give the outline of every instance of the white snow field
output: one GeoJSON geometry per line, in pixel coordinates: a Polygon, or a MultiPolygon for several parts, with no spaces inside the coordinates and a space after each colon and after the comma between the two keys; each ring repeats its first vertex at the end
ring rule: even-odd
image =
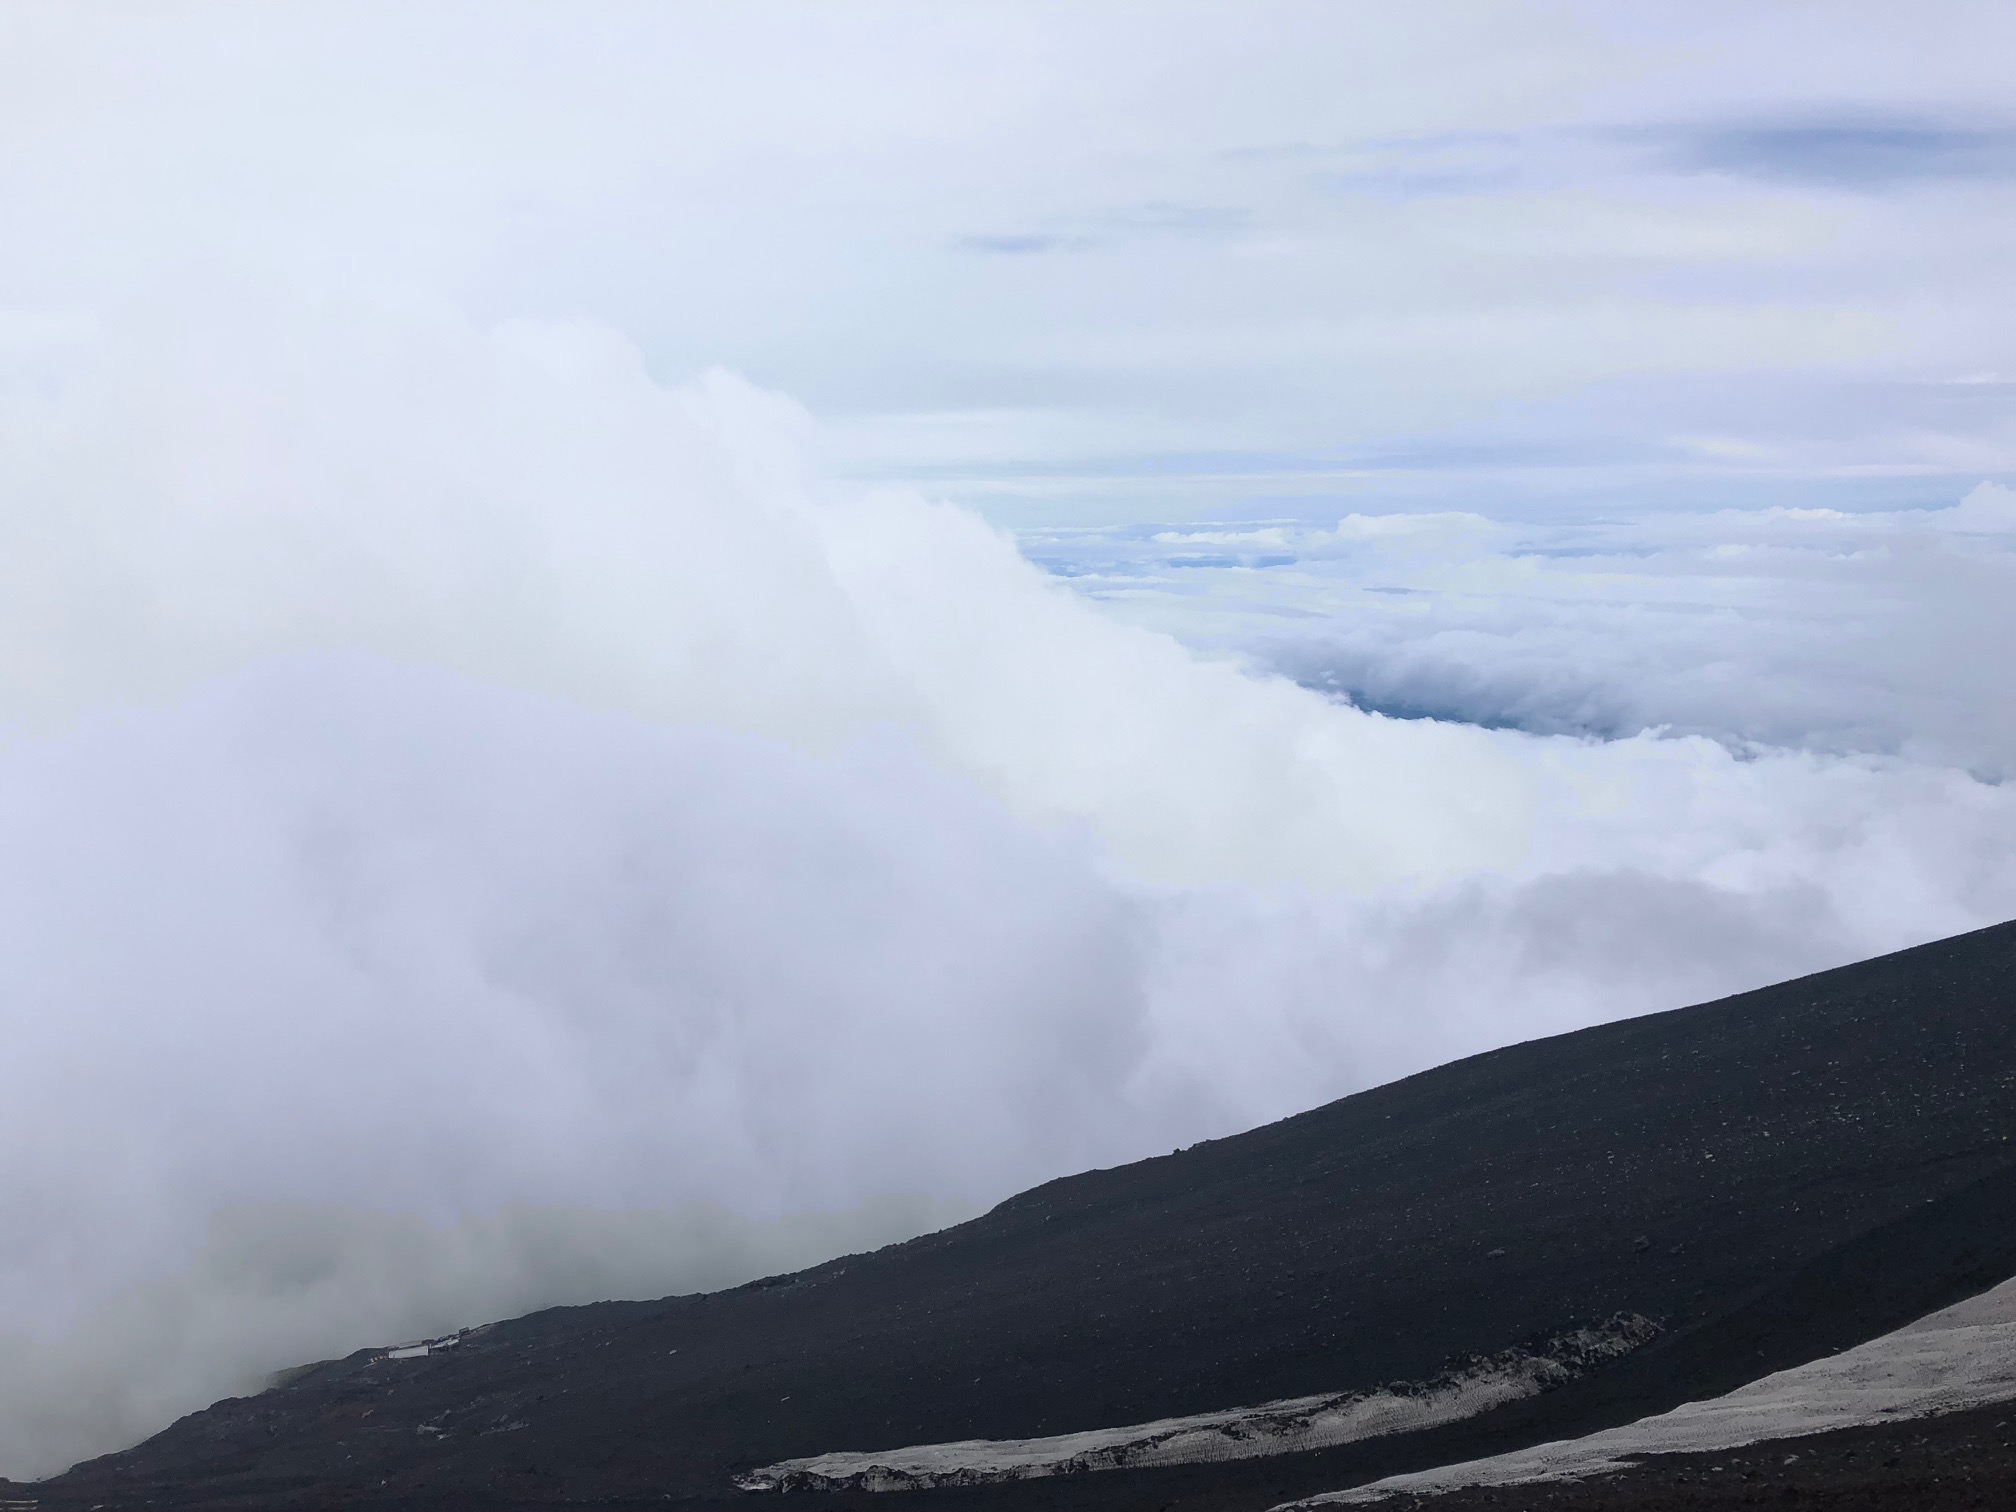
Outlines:
{"type": "Polygon", "coordinates": [[[1317,1449],[1393,1433],[1416,1431],[1463,1418],[1563,1383],[1595,1363],[1635,1350],[1658,1332],[1656,1325],[1637,1315],[1621,1315],[1603,1324],[1559,1335],[1537,1352],[1513,1350],[1482,1358],[1424,1381],[1363,1391],[1310,1396],[1132,1425],[1022,1440],[967,1440],[870,1452],[838,1452],[774,1463],[735,1478],[741,1490],[900,1490],[1020,1480],[1100,1470],[1228,1460],[1317,1449]]]}
{"type": "Polygon", "coordinates": [[[1273,1512],[1377,1501],[1398,1494],[1422,1495],[1464,1488],[1586,1478],[1626,1470],[1640,1456],[1735,1449],[1750,1444],[1954,1411],[2016,1398],[2016,1278],[1989,1291],[1849,1350],[1761,1378],[1724,1396],[1693,1402],[1621,1427],[1497,1456],[1440,1467],[1286,1504],[1273,1512]]]}

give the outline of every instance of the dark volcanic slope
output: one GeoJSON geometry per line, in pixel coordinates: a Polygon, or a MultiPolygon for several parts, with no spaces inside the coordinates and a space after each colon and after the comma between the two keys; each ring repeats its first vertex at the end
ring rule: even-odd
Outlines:
{"type": "Polygon", "coordinates": [[[1600,1376],[1448,1429],[1287,1459],[874,1498],[805,1494],[792,1508],[851,1502],[904,1512],[940,1505],[1248,1506],[1620,1421],[1868,1337],[2016,1271],[2016,925],[2007,925],[1742,996],[1486,1054],[1176,1155],[1052,1182],[953,1230],[722,1294],[546,1312],[486,1330],[451,1353],[403,1362],[353,1356],[260,1397],[219,1403],[130,1452],[91,1463],[39,1488],[43,1502],[499,1505],[513,1501],[671,1499],[772,1505],[728,1489],[733,1469],[824,1451],[1059,1432],[1428,1375],[1446,1362],[1631,1309],[1665,1322],[1666,1337],[1600,1376]]]}

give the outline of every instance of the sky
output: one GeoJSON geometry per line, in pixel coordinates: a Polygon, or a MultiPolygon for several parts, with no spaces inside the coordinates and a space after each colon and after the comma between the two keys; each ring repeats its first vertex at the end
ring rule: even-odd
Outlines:
{"type": "Polygon", "coordinates": [[[1031,1183],[1220,1136],[1475,1050],[1726,993],[2016,916],[2016,120],[2003,99],[2016,22],[2005,5],[1740,5],[0,4],[0,999],[0,1475],[44,1475],[293,1364],[556,1303],[718,1286],[954,1222],[1031,1183]]]}

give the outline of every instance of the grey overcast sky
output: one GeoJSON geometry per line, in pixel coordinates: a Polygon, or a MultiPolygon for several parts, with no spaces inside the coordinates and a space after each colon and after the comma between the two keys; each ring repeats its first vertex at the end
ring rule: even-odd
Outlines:
{"type": "Polygon", "coordinates": [[[2011,469],[2016,296],[2016,120],[2006,89],[2016,18],[1997,3],[1827,4],[960,4],[72,6],[11,1],[0,68],[0,211],[15,228],[0,255],[13,320],[87,309],[189,275],[405,289],[484,315],[594,316],[624,331],[667,380],[719,363],[810,405],[853,473],[923,478],[1012,522],[1126,515],[1159,480],[1186,478],[1186,507],[1216,514],[1397,490],[1576,510],[1628,488],[1634,500],[1930,504],[2011,469]]]}

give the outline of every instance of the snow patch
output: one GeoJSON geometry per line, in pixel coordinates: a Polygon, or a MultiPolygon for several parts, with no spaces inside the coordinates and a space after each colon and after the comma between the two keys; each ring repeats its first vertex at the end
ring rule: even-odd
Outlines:
{"type": "Polygon", "coordinates": [[[1620,1314],[1604,1324],[1559,1334],[1537,1350],[1514,1350],[1469,1359],[1422,1382],[1398,1382],[1377,1389],[1309,1396],[1112,1428],[1022,1440],[968,1440],[871,1452],[838,1452],[778,1462],[735,1477],[736,1486],[748,1491],[849,1490],[890,1491],[1023,1480],[1103,1470],[1230,1460],[1324,1448],[1388,1434],[1416,1431],[1469,1416],[1556,1386],[1653,1338],[1659,1327],[1641,1316],[1620,1314]]]}
{"type": "Polygon", "coordinates": [[[457,1347],[462,1342],[463,1334],[459,1332],[435,1338],[389,1347],[380,1358],[391,1360],[400,1360],[423,1357],[457,1347]]]}
{"type": "Polygon", "coordinates": [[[1284,1505],[1275,1512],[1377,1501],[1397,1494],[1426,1495],[1464,1488],[1579,1479],[1627,1470],[1639,1456],[1727,1450],[1762,1442],[1971,1408],[2016,1398],[2016,1278],[1988,1292],[1847,1351],[1767,1376],[1720,1397],[1688,1403],[1666,1413],[1581,1438],[1405,1475],[1284,1505]]]}

